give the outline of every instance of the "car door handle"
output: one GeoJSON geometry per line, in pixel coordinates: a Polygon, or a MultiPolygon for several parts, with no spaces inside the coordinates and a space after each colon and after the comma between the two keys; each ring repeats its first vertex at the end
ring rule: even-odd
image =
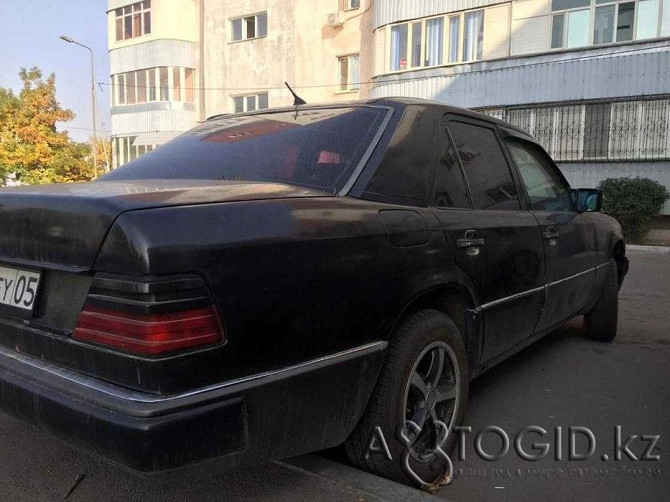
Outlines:
{"type": "Polygon", "coordinates": [[[543,233],[544,238],[549,240],[551,239],[555,239],[559,238],[560,234],[552,227],[550,227],[544,232],[543,233]]]}
{"type": "Polygon", "coordinates": [[[485,240],[482,238],[480,238],[478,232],[475,230],[467,230],[465,233],[463,238],[457,240],[457,248],[476,248],[485,244],[485,240]]]}

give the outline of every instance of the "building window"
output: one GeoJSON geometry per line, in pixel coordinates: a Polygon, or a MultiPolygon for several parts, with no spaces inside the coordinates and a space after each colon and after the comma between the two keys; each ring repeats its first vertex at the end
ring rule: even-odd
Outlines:
{"type": "Polygon", "coordinates": [[[116,41],[121,41],[149,34],[151,33],[151,0],[147,0],[120,8],[115,9],[116,33],[116,41]]]}
{"type": "Polygon", "coordinates": [[[265,12],[254,15],[231,20],[232,36],[232,41],[238,41],[257,38],[266,37],[267,35],[267,13],[265,12]]]}
{"type": "Polygon", "coordinates": [[[444,18],[442,17],[435,18],[426,20],[426,35],[425,58],[424,66],[434,66],[443,64],[443,48],[444,44],[443,40],[444,34],[444,18]]]}
{"type": "Polygon", "coordinates": [[[339,9],[340,10],[354,10],[360,8],[360,0],[340,0],[339,9]]]}
{"type": "Polygon", "coordinates": [[[359,82],[360,78],[359,67],[359,54],[353,54],[338,58],[339,66],[340,85],[339,90],[342,91],[354,91],[359,89],[359,82]]]}
{"type": "Polygon", "coordinates": [[[475,61],[483,59],[484,16],[485,11],[480,9],[447,16],[434,17],[407,23],[402,23],[391,26],[390,39],[390,54],[389,67],[391,71],[400,71],[410,68],[439,66],[448,63],[475,61]]]}
{"type": "Polygon", "coordinates": [[[137,136],[120,136],[112,138],[112,145],[113,167],[116,168],[140,157],[146,153],[148,153],[156,149],[160,145],[134,145],[137,136]]]}
{"type": "Polygon", "coordinates": [[[460,51],[459,52],[460,30],[460,16],[450,16],[449,21],[449,62],[454,63],[459,61],[459,57],[460,51]]]}
{"type": "Polygon", "coordinates": [[[422,49],[422,40],[423,22],[415,22],[410,26],[412,27],[411,36],[411,67],[421,67],[422,49]]]}
{"type": "Polygon", "coordinates": [[[483,38],[484,16],[484,10],[469,12],[465,13],[464,22],[463,58],[463,61],[468,61],[481,60],[483,56],[483,38]]]}
{"type": "Polygon", "coordinates": [[[658,36],[658,24],[660,4],[658,0],[611,1],[607,0],[552,0],[552,8],[554,12],[552,20],[551,47],[553,49],[581,47],[585,46],[654,38],[658,36]],[[593,16],[593,23],[592,32],[590,25],[593,16]]]}
{"type": "Polygon", "coordinates": [[[391,29],[391,44],[390,67],[392,71],[403,70],[407,68],[408,30],[407,22],[402,24],[393,26],[391,29]]]}
{"type": "Polygon", "coordinates": [[[268,109],[268,92],[263,93],[248,95],[233,96],[234,113],[241,113],[264,109],[268,109]]]}
{"type": "Polygon", "coordinates": [[[111,76],[115,87],[114,100],[115,105],[130,105],[158,101],[175,101],[194,102],[194,70],[189,68],[171,67],[160,67],[129,72],[111,76]]]}
{"type": "Polygon", "coordinates": [[[582,103],[570,103],[552,106],[540,106],[521,108],[511,108],[504,110],[502,114],[500,108],[479,110],[509,122],[533,135],[552,156],[555,160],[564,162],[601,161],[670,160],[670,98],[603,102],[582,103]]]}

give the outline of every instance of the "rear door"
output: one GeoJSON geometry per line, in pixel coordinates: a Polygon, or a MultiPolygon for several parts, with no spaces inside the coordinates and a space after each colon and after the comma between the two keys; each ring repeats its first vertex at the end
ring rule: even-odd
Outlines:
{"type": "Polygon", "coordinates": [[[578,213],[571,198],[569,185],[550,157],[539,145],[518,137],[508,136],[504,140],[508,150],[515,163],[528,198],[529,207],[542,229],[544,247],[546,292],[547,296],[544,309],[537,327],[538,331],[555,326],[575,314],[588,302],[595,279],[596,252],[595,231],[594,224],[587,213],[578,213]]]}
{"type": "Polygon", "coordinates": [[[484,338],[481,362],[489,360],[532,335],[541,311],[544,298],[542,236],[537,222],[530,212],[522,209],[518,194],[518,181],[514,179],[495,127],[490,123],[456,115],[447,115],[443,126],[445,153],[437,167],[433,202],[435,212],[454,248],[456,264],[476,282],[480,304],[477,309],[484,322],[484,338]],[[469,200],[464,202],[458,185],[464,176],[469,200]],[[469,209],[462,208],[467,204],[469,209]]]}

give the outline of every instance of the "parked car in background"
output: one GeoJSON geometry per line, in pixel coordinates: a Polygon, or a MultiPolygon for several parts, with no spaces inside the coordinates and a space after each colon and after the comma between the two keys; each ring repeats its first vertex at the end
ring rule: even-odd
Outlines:
{"type": "Polygon", "coordinates": [[[0,407],[110,461],[143,473],[166,473],[185,468],[206,471],[257,463],[344,444],[352,463],[383,476],[407,482],[397,430],[412,420],[421,431],[411,435],[413,470],[431,476],[426,460],[445,437],[439,422],[452,427],[464,420],[469,380],[576,316],[584,314],[588,336],[608,342],[616,335],[618,290],[628,269],[618,222],[600,212],[598,191],[571,188],[546,152],[525,132],[485,116],[431,102],[406,99],[385,99],[346,104],[295,107],[214,117],[158,149],[91,183],[3,189],[0,201],[0,407]],[[365,453],[377,425],[384,431],[393,459],[365,453]]]}

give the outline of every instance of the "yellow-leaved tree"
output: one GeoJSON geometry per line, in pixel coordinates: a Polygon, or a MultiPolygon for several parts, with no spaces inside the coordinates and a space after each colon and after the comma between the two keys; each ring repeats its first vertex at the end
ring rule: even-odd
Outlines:
{"type": "Polygon", "coordinates": [[[0,88],[0,184],[5,185],[10,176],[23,183],[53,183],[91,180],[93,176],[93,169],[90,144],[73,142],[66,132],[59,132],[56,127],[56,123],[71,121],[75,114],[70,110],[62,108],[56,98],[55,75],[51,74],[45,81],[42,77],[42,73],[37,67],[29,69],[22,68],[19,73],[23,86],[17,96],[11,89],[0,88]]]}

